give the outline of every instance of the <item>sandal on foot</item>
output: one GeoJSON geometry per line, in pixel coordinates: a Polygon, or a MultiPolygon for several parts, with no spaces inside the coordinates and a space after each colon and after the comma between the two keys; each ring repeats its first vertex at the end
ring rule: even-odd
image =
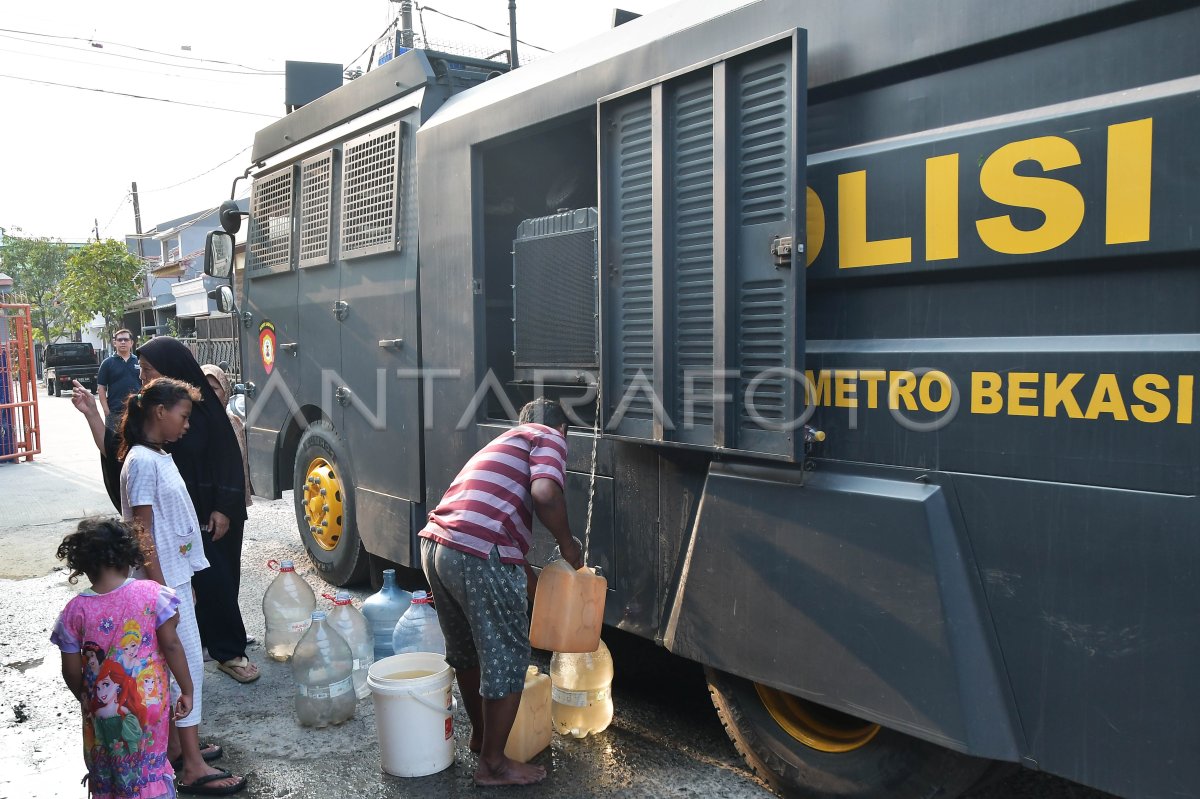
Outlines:
{"type": "Polygon", "coordinates": [[[176,783],[177,792],[183,794],[207,796],[220,796],[231,795],[242,790],[246,787],[247,782],[245,776],[238,776],[234,784],[226,786],[215,786],[211,783],[235,777],[229,772],[221,769],[218,773],[207,775],[199,778],[190,783],[176,783]]]}
{"type": "MultiPolygon", "coordinates": [[[[206,763],[210,763],[219,759],[223,756],[223,748],[219,745],[214,743],[200,744],[202,758],[206,763]]],[[[182,755],[171,761],[172,768],[177,771],[181,770],[183,763],[182,755]]]]}
{"type": "Polygon", "coordinates": [[[227,674],[240,683],[247,684],[259,679],[261,673],[247,657],[239,657],[223,662],[218,665],[218,669],[227,674]],[[250,676],[246,676],[245,672],[252,669],[250,676]]]}

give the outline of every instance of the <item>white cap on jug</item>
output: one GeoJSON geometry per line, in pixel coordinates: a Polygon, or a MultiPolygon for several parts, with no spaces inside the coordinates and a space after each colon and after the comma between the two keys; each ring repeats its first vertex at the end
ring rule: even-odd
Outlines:
{"type": "Polygon", "coordinates": [[[338,591],[335,595],[334,601],[335,605],[342,605],[351,604],[351,598],[347,591],[338,591]]]}
{"type": "Polygon", "coordinates": [[[311,617],[311,621],[322,621],[326,619],[326,612],[321,610],[317,610],[312,613],[311,617]]]}
{"type": "Polygon", "coordinates": [[[280,571],[294,571],[294,562],[291,560],[284,560],[280,562],[280,571]]]}
{"type": "Polygon", "coordinates": [[[427,604],[432,602],[432,600],[428,593],[424,591],[419,590],[412,593],[412,603],[417,604],[427,604]]]}

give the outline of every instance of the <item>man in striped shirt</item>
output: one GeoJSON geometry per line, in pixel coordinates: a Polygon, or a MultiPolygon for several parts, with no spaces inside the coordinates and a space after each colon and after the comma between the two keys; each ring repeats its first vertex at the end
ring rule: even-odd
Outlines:
{"type": "Polygon", "coordinates": [[[580,545],[570,532],[564,495],[567,417],[559,404],[540,397],[522,408],[518,425],[484,447],[464,466],[420,532],[423,568],[436,600],[439,622],[446,641],[447,661],[456,671],[460,691],[473,727],[469,747],[480,755],[474,781],[480,785],[531,784],[545,779],[545,767],[512,761],[503,752],[518,710],[530,653],[526,598],[536,578],[525,557],[531,545],[534,512],[554,536],[565,559],[577,568],[583,566],[580,545]]]}

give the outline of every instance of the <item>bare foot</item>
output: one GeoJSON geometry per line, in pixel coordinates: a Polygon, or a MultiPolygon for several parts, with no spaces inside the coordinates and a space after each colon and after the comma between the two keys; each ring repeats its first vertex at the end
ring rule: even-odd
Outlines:
{"type": "Polygon", "coordinates": [[[517,762],[506,757],[492,767],[481,760],[474,777],[475,784],[479,786],[522,785],[538,783],[545,779],[547,770],[542,766],[517,762]]]}
{"type": "Polygon", "coordinates": [[[481,752],[482,736],[478,731],[473,730],[469,742],[469,747],[470,751],[478,755],[481,752]]]}

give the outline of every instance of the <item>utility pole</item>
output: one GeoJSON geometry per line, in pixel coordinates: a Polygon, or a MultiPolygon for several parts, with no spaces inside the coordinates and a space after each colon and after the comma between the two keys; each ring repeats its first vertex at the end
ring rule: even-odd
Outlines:
{"type": "Polygon", "coordinates": [[[94,227],[93,231],[94,233],[95,239],[98,243],[100,241],[100,237],[98,225],[98,218],[94,218],[94,227]]]}
{"type": "Polygon", "coordinates": [[[139,258],[143,258],[143,245],[141,236],[142,231],[138,191],[136,182],[132,182],[131,187],[132,203],[135,219],[135,229],[137,236],[136,240],[139,258]]]}
{"type": "Polygon", "coordinates": [[[510,32],[510,68],[515,69],[519,67],[519,62],[517,50],[517,33],[516,0],[509,0],[510,32]]]}
{"type": "MultiPolygon", "coordinates": [[[[134,213],[137,251],[140,262],[145,265],[143,250],[142,227],[137,184],[135,180],[131,185],[132,204],[134,213]]],[[[147,269],[144,275],[144,296],[149,296],[150,282],[150,276],[147,269]]],[[[138,329],[132,333],[136,337],[141,334],[140,324],[138,329]]],[[[138,311],[139,320],[144,312],[138,311]]]]}

